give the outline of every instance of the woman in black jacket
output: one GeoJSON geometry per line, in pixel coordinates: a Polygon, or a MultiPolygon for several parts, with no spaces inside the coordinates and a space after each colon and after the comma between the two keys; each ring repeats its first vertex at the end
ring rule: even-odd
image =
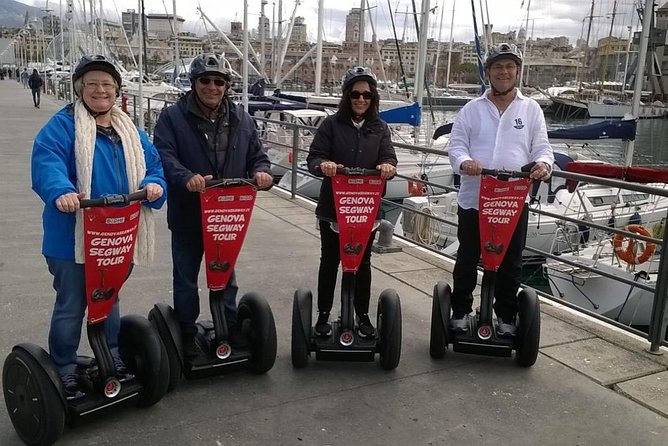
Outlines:
{"type": "MultiPolygon", "coordinates": [[[[324,177],[316,210],[321,236],[321,254],[318,281],[318,306],[319,316],[314,330],[318,336],[329,336],[331,332],[330,316],[340,259],[338,234],[332,230],[330,223],[336,221],[331,179],[336,173],[336,168],[355,167],[379,170],[382,178],[388,179],[395,175],[397,160],[387,124],[378,117],[379,105],[376,77],[368,68],[356,67],[348,70],[343,81],[343,95],[336,114],[327,118],[318,129],[311,145],[307,160],[309,169],[312,174],[324,177]]],[[[375,230],[371,235],[356,277],[354,307],[359,320],[358,335],[363,338],[375,337],[375,330],[368,315],[371,286],[371,272],[370,259],[372,242],[375,236],[375,230]]]]}

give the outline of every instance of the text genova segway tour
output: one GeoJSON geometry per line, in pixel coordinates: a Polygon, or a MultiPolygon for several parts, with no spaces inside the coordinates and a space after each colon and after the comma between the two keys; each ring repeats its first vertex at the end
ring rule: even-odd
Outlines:
{"type": "MultiPolygon", "coordinates": [[[[237,307],[238,321],[249,340],[249,345],[242,348],[231,348],[229,341],[229,328],[225,316],[223,298],[211,295],[209,302],[213,321],[198,321],[196,340],[201,354],[191,361],[187,361],[182,346],[181,329],[176,314],[170,305],[157,303],[149,314],[149,319],[157,329],[165,346],[169,360],[170,376],[169,390],[175,388],[182,373],[189,378],[209,376],[240,368],[248,368],[256,374],[265,373],[273,367],[276,358],[277,344],[275,322],[270,306],[264,298],[255,292],[247,292],[240,300],[237,307]]],[[[205,190],[200,193],[207,287],[212,291],[223,290],[227,285],[242,247],[254,205],[257,191],[252,181],[244,179],[207,180],[205,190]]]]}
{"type": "Polygon", "coordinates": [[[341,314],[338,320],[333,322],[330,336],[316,336],[312,324],[312,294],[310,290],[300,288],[295,292],[293,304],[291,354],[293,366],[297,368],[305,367],[311,352],[315,352],[316,360],[374,361],[376,352],[380,354],[380,365],[385,369],[394,369],[399,365],[401,351],[402,321],[400,299],[395,289],[386,289],[380,294],[377,310],[377,333],[373,338],[364,339],[355,334],[354,299],[356,274],[371,233],[377,225],[374,220],[379,208],[385,180],[380,178],[377,170],[358,168],[339,168],[332,181],[338,229],[332,223],[332,228],[339,233],[340,258],[343,272],[341,290],[341,314]]]}
{"type": "Polygon", "coordinates": [[[119,351],[123,361],[135,378],[119,380],[105,334],[105,321],[131,269],[141,205],[138,201],[146,198],[146,191],[140,191],[130,194],[109,196],[90,200],[79,200],[84,216],[85,277],[87,300],[87,336],[95,357],[79,356],[77,370],[85,394],[75,399],[66,399],[57,367],[48,353],[36,344],[23,343],[16,345],[5,361],[3,371],[3,390],[8,413],[17,432],[23,441],[30,445],[46,445],[55,442],[63,432],[65,423],[71,424],[100,413],[104,409],[131,401],[142,407],[151,406],[160,400],[167,391],[169,373],[166,354],[160,340],[148,320],[144,316],[128,315],[121,318],[119,338],[119,351]]]}
{"type": "Polygon", "coordinates": [[[450,330],[451,304],[451,286],[442,280],[434,288],[431,320],[430,353],[433,358],[442,358],[445,354],[448,344],[452,344],[454,351],[475,354],[510,357],[515,350],[518,364],[527,367],[532,366],[537,359],[540,336],[540,314],[539,301],[535,290],[528,288],[521,288],[518,295],[519,305],[517,334],[513,337],[501,337],[497,335],[493,325],[493,307],[496,273],[503,260],[531,187],[530,173],[523,168],[522,172],[482,169],[482,174],[479,201],[479,218],[481,253],[484,270],[481,288],[481,302],[475,318],[471,318],[471,324],[468,332],[460,333],[450,330]]]}

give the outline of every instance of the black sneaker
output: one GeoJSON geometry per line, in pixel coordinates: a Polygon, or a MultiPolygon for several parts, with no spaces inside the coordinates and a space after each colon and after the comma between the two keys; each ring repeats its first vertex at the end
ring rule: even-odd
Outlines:
{"type": "Polygon", "coordinates": [[[112,354],[112,356],[117,377],[122,381],[129,381],[135,378],[135,375],[130,372],[130,371],[124,363],[119,355],[112,354]]]}
{"type": "Polygon", "coordinates": [[[330,316],[329,312],[320,312],[315,327],[314,326],[316,336],[326,337],[327,336],[331,336],[332,332],[332,327],[329,321],[329,316],[330,316]]]}
{"type": "Polygon", "coordinates": [[[371,338],[375,336],[375,330],[369,318],[368,313],[363,315],[359,316],[359,320],[358,335],[364,339],[371,338]]]}
{"type": "Polygon", "coordinates": [[[63,387],[66,399],[68,400],[72,400],[80,398],[84,396],[84,394],[79,385],[79,377],[77,373],[61,373],[60,377],[63,387]]]}
{"type": "Polygon", "coordinates": [[[182,345],[184,356],[184,362],[190,364],[199,356],[202,352],[196,342],[194,335],[184,335],[182,341],[182,345]]]}

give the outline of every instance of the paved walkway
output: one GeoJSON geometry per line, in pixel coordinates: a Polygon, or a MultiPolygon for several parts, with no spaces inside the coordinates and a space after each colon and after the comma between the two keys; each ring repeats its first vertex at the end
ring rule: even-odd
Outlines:
{"type": "MultiPolygon", "coordinates": [[[[319,246],[311,205],[290,200],[276,191],[260,194],[237,270],[242,291],[254,290],[267,297],[273,310],[278,330],[278,356],[274,368],[261,377],[241,372],[215,378],[184,382],[153,408],[128,410],[65,432],[59,444],[78,445],[124,445],[135,443],[150,445],[431,445],[441,444],[484,445],[664,445],[668,436],[668,354],[653,356],[646,353],[647,343],[551,304],[543,303],[541,349],[537,364],[529,369],[518,368],[512,360],[450,353],[442,360],[432,360],[428,353],[431,292],[436,281],[448,278],[451,265],[409,246],[400,253],[373,255],[373,297],[385,288],[395,288],[401,297],[403,316],[402,358],[398,369],[388,372],[373,363],[335,363],[310,361],[306,369],[294,371],[289,360],[292,296],[296,287],[315,289],[319,246]]],[[[0,357],[5,358],[15,343],[28,341],[46,346],[49,317],[53,302],[51,280],[40,252],[41,202],[30,189],[29,157],[35,133],[61,105],[44,96],[41,109],[33,109],[29,93],[13,81],[0,81],[0,182],[3,191],[0,203],[0,357]]],[[[156,301],[171,302],[171,264],[164,210],[158,213],[156,262],[152,268],[137,268],[122,292],[122,312],[146,315],[156,301]]],[[[0,445],[8,446],[21,444],[4,409],[0,409],[0,445]]],[[[84,340],[80,351],[91,351],[84,340]]]]}

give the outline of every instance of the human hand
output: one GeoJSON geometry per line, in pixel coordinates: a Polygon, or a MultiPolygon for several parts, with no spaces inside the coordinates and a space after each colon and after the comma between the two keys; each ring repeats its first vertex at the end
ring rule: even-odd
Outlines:
{"type": "Polygon", "coordinates": [[[482,166],[480,162],[476,160],[467,160],[462,162],[460,166],[460,173],[470,176],[479,176],[482,172],[482,166]]]}
{"type": "Polygon", "coordinates": [[[550,170],[548,166],[545,162],[539,162],[534,165],[530,171],[530,178],[535,181],[548,181],[550,177],[550,170]]]}
{"type": "Polygon", "coordinates": [[[266,172],[256,172],[254,175],[254,179],[256,184],[259,189],[268,189],[273,183],[273,176],[266,172]]]}
{"type": "Polygon", "coordinates": [[[85,197],[85,193],[70,192],[62,195],[55,200],[55,205],[58,210],[62,212],[69,213],[74,212],[80,208],[79,200],[83,199],[85,197]]]}
{"type": "Polygon", "coordinates": [[[345,167],[341,164],[338,164],[332,161],[322,161],[320,165],[320,168],[324,176],[332,177],[337,174],[336,173],[336,169],[345,167]]]}
{"type": "Polygon", "coordinates": [[[205,188],[205,181],[213,179],[212,175],[203,176],[199,174],[195,174],[187,181],[186,186],[187,190],[191,192],[202,192],[205,188]]]}
{"type": "Polygon", "coordinates": [[[376,169],[380,171],[380,174],[381,178],[386,179],[393,177],[396,173],[396,167],[388,163],[384,163],[376,166],[376,169]]]}
{"type": "Polygon", "coordinates": [[[153,202],[160,198],[163,194],[163,188],[159,184],[153,183],[147,183],[144,188],[146,192],[146,200],[149,202],[153,202]]]}

